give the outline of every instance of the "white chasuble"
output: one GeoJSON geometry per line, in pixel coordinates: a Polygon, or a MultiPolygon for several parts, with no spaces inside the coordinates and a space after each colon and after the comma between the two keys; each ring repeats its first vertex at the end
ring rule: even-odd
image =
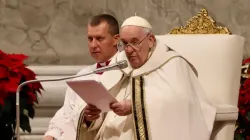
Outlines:
{"type": "MultiPolygon", "coordinates": [[[[142,67],[133,70],[130,66],[122,70],[124,77],[130,77],[126,80],[120,81],[122,85],[116,97],[119,100],[123,100],[129,91],[132,93],[127,97],[131,100],[133,112],[131,115],[125,116],[117,116],[111,110],[107,115],[103,121],[102,125],[95,137],[95,140],[209,140],[212,131],[216,113],[215,107],[207,100],[206,95],[195,73],[196,72],[193,66],[175,52],[170,50],[166,45],[158,43],[154,51],[149,59],[142,67]]],[[[110,71],[101,76],[101,81],[106,87],[110,87],[112,85],[107,77],[115,77],[120,75],[118,71],[110,71]]],[[[117,56],[117,61],[123,60],[127,60],[124,51],[117,56]]],[[[77,137],[81,140],[86,140],[79,137],[77,137]]],[[[91,130],[87,131],[84,132],[91,132],[91,130]]]]}

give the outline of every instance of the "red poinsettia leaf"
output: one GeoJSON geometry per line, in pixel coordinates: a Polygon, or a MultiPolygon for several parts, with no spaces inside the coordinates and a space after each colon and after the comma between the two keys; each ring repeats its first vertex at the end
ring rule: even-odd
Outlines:
{"type": "Polygon", "coordinates": [[[244,97],[245,98],[245,102],[244,102],[247,106],[247,104],[250,105],[250,91],[246,92],[246,93],[244,97]]]}
{"type": "Polygon", "coordinates": [[[4,60],[7,56],[8,58],[7,54],[0,50],[0,60],[4,60]]]}
{"type": "Polygon", "coordinates": [[[30,91],[26,93],[29,95],[28,103],[31,104],[37,101],[37,97],[36,96],[33,92],[30,91]]]}
{"type": "Polygon", "coordinates": [[[245,101],[244,96],[242,97],[243,96],[239,96],[238,105],[239,107],[244,106],[245,101]]]}
{"type": "Polygon", "coordinates": [[[39,85],[38,87],[39,89],[38,91],[41,95],[41,90],[45,90],[44,89],[40,83],[37,84],[39,85]]]}
{"type": "Polygon", "coordinates": [[[5,66],[10,64],[8,63],[12,61],[6,56],[1,56],[0,54],[0,64],[5,66]]]}
{"type": "Polygon", "coordinates": [[[13,81],[9,81],[7,85],[6,86],[7,91],[10,93],[16,93],[16,89],[17,90],[19,84],[13,81]]]}
{"type": "Polygon", "coordinates": [[[8,95],[8,93],[6,89],[6,84],[2,82],[0,84],[0,105],[4,105],[4,101],[5,99],[8,95]]]}
{"type": "Polygon", "coordinates": [[[0,65],[0,79],[5,78],[7,78],[9,76],[9,72],[7,68],[4,66],[0,65]]]}
{"type": "Polygon", "coordinates": [[[8,54],[8,56],[11,60],[15,61],[19,61],[22,62],[29,57],[23,54],[8,54]]]}
{"type": "Polygon", "coordinates": [[[23,68],[25,69],[22,69],[22,73],[26,81],[27,80],[35,80],[35,76],[36,76],[34,72],[27,68],[23,68]]]}
{"type": "MultiPolygon", "coordinates": [[[[21,54],[7,54],[0,50],[0,100],[0,104],[3,104],[6,98],[11,95],[11,96],[16,93],[17,88],[20,83],[23,82],[30,80],[35,80],[36,78],[36,74],[31,70],[27,68],[23,61],[28,58],[28,56],[21,54]]],[[[23,94],[26,94],[27,103],[33,104],[38,102],[37,94],[40,93],[41,95],[41,89],[43,89],[42,85],[38,82],[39,83],[35,83],[29,84],[21,89],[23,94]]]]}
{"type": "Polygon", "coordinates": [[[249,78],[245,80],[244,85],[243,85],[245,90],[250,89],[250,79],[249,78]]]}
{"type": "Polygon", "coordinates": [[[15,75],[13,75],[9,76],[9,81],[11,81],[11,83],[20,84],[21,79],[21,75],[19,74],[15,75]]]}
{"type": "Polygon", "coordinates": [[[43,90],[43,88],[41,84],[42,83],[34,83],[33,85],[33,89],[39,92],[39,94],[40,92],[41,94],[40,89],[43,90]]]}
{"type": "Polygon", "coordinates": [[[247,91],[243,90],[239,92],[239,97],[244,97],[244,96],[246,92],[247,91]]]}
{"type": "Polygon", "coordinates": [[[10,70],[13,72],[17,73],[21,72],[21,71],[25,66],[21,63],[12,63],[11,67],[10,65],[10,70]]]}
{"type": "Polygon", "coordinates": [[[14,72],[18,73],[22,71],[23,68],[24,70],[25,66],[23,63],[24,62],[18,61],[12,61],[10,67],[9,65],[9,69],[13,72],[14,72]]]}
{"type": "Polygon", "coordinates": [[[244,62],[242,64],[244,65],[248,63],[250,63],[250,58],[248,58],[242,61],[244,62]]]}
{"type": "MultiPolygon", "coordinates": [[[[246,138],[248,135],[249,137],[248,129],[247,129],[250,123],[250,78],[241,77],[241,84],[239,92],[238,104],[239,112],[239,117],[237,121],[238,123],[238,127],[235,132],[236,135],[234,136],[236,136],[238,132],[239,134],[243,137],[239,139],[241,139],[246,138]]],[[[246,59],[245,59],[242,64],[245,66],[248,66],[250,63],[250,58],[246,59]]],[[[247,73],[250,74],[250,69],[245,67],[242,70],[243,74],[247,68],[247,73]]],[[[237,137],[234,137],[235,138],[237,139],[237,137]]],[[[248,139],[250,140],[250,138],[247,138],[248,139]]]]}
{"type": "Polygon", "coordinates": [[[43,90],[43,88],[40,83],[33,83],[32,86],[33,91],[37,94],[38,92],[41,96],[41,90],[43,90]]]}
{"type": "Polygon", "coordinates": [[[239,108],[239,113],[243,116],[247,115],[246,114],[246,109],[244,108],[239,108]]]}
{"type": "Polygon", "coordinates": [[[0,51],[0,55],[7,54],[5,53],[1,50],[0,51]]]}
{"type": "Polygon", "coordinates": [[[21,71],[17,69],[17,71],[10,71],[10,76],[13,77],[17,77],[21,78],[22,76],[23,75],[21,71]]]}
{"type": "Polygon", "coordinates": [[[6,58],[5,58],[1,60],[0,58],[0,66],[7,68],[8,72],[10,70],[11,66],[11,61],[6,58]]]}
{"type": "MultiPolygon", "coordinates": [[[[27,68],[24,68],[22,71],[23,74],[25,78],[25,80],[35,80],[36,78],[36,74],[34,72],[27,68]]],[[[33,89],[34,91],[38,91],[39,89],[43,89],[41,84],[39,83],[31,83],[33,84],[29,84],[29,87],[33,89]]]]}
{"type": "Polygon", "coordinates": [[[41,96],[42,94],[41,90],[44,90],[42,86],[41,87],[35,88],[34,89],[35,92],[40,94],[41,96]]]}
{"type": "Polygon", "coordinates": [[[39,89],[35,90],[41,95],[41,90],[39,89]]]}
{"type": "Polygon", "coordinates": [[[4,104],[4,98],[0,97],[0,105],[3,106],[4,104]]]}

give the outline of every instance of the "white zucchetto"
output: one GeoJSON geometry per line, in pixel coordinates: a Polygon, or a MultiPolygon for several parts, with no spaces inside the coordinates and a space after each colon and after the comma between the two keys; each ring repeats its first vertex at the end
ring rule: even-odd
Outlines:
{"type": "Polygon", "coordinates": [[[121,28],[125,26],[137,26],[146,28],[151,29],[152,29],[152,27],[149,22],[145,19],[141,17],[137,16],[133,16],[128,18],[123,22],[123,25],[122,23],[121,28]]]}

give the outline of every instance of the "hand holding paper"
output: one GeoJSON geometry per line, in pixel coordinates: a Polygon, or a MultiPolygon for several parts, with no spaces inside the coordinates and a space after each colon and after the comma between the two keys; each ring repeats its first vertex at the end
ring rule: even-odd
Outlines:
{"type": "Polygon", "coordinates": [[[114,112],[116,114],[120,116],[126,116],[132,113],[132,103],[131,105],[132,101],[130,100],[123,100],[123,101],[111,103],[110,107],[114,112]]]}
{"type": "Polygon", "coordinates": [[[94,80],[81,80],[77,81],[68,81],[66,82],[72,90],[78,94],[87,104],[91,104],[96,106],[98,108],[103,112],[107,112],[110,111],[110,103],[118,101],[107,91],[107,90],[102,84],[94,80]]]}
{"type": "MultiPolygon", "coordinates": [[[[96,120],[100,117],[101,111],[101,110],[96,107],[96,106],[88,104],[88,105],[85,106],[84,111],[84,117],[85,121],[91,122],[96,120]]],[[[88,125],[90,125],[89,123],[88,125]]]]}

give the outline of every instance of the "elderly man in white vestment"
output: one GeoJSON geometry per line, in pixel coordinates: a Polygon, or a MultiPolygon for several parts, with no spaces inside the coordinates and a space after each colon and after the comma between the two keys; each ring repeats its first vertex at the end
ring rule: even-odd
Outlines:
{"type": "MultiPolygon", "coordinates": [[[[81,74],[93,70],[100,67],[108,65],[115,57],[117,53],[117,45],[119,37],[119,26],[117,20],[113,16],[105,14],[101,14],[93,17],[90,21],[88,25],[88,45],[89,51],[91,55],[97,63],[82,70],[77,74],[81,74]]],[[[51,140],[55,139],[62,140],[71,140],[75,139],[76,135],[77,124],[75,124],[76,117],[73,112],[79,110],[84,107],[89,108],[78,95],[73,92],[69,87],[66,92],[64,104],[57,112],[50,122],[49,127],[45,135],[45,140],[51,140]]],[[[98,81],[100,76],[103,73],[96,75],[91,75],[74,79],[75,80],[90,79],[94,79],[98,81]]],[[[101,110],[96,110],[98,114],[101,110]]],[[[90,120],[97,118],[88,118],[90,120]]]]}
{"type": "MultiPolygon", "coordinates": [[[[120,33],[121,44],[125,50],[116,56],[116,61],[127,60],[130,65],[125,69],[106,72],[101,77],[101,81],[110,92],[119,101],[110,104],[111,111],[107,113],[101,113],[101,117],[92,122],[91,125],[86,125],[84,120],[80,118],[78,124],[81,129],[78,129],[77,140],[166,140],[209,140],[212,131],[216,113],[215,107],[207,101],[205,94],[197,77],[197,73],[194,67],[184,58],[165,44],[156,39],[152,32],[152,26],[144,19],[136,15],[125,20],[121,27],[120,33]],[[113,78],[108,79],[109,76],[113,78]]],[[[79,115],[81,116],[85,114],[84,111],[79,115]]]]}

